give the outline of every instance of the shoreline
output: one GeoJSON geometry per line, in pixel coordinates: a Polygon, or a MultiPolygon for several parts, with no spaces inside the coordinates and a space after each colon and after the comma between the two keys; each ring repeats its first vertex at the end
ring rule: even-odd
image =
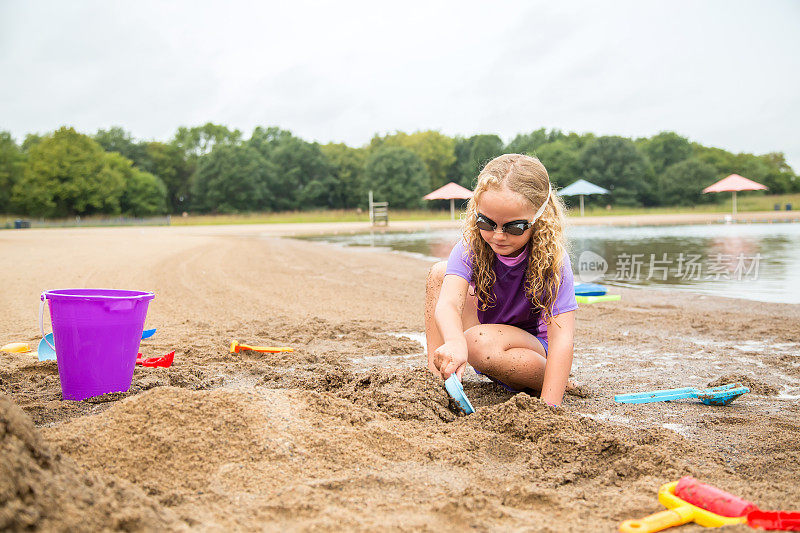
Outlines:
{"type": "Polygon", "coordinates": [[[729,213],[700,213],[623,215],[619,216],[612,215],[591,217],[569,216],[568,220],[570,224],[577,225],[639,226],[660,225],[677,225],[743,223],[789,223],[800,222],[800,211],[764,211],[760,212],[746,212],[733,215],[729,213]]]}
{"type": "MultiPolygon", "coordinates": [[[[0,236],[25,232],[57,230],[61,231],[80,230],[139,230],[149,228],[170,228],[174,231],[189,234],[206,234],[210,235],[231,234],[252,234],[257,233],[280,236],[306,236],[347,233],[422,231],[459,228],[461,221],[457,220],[428,220],[394,221],[385,226],[374,226],[367,222],[313,222],[249,224],[173,225],[166,226],[138,225],[124,226],[80,226],[33,228],[1,231],[0,236]]],[[[800,210],[795,211],[779,211],[745,212],[734,215],[723,213],[640,214],[634,215],[566,216],[567,224],[574,226],[648,226],[671,225],[772,223],[800,223],[800,210]]]]}

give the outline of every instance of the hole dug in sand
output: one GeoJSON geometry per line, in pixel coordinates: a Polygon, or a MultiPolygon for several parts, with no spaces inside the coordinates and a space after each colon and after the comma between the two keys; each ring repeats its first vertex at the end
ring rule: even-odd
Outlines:
{"type": "Polygon", "coordinates": [[[556,486],[577,481],[599,479],[604,484],[618,485],[623,482],[647,476],[676,477],[690,467],[685,458],[698,455],[697,448],[671,432],[658,429],[630,429],[623,426],[607,424],[579,416],[567,410],[551,408],[539,399],[521,393],[502,404],[482,409],[468,419],[470,424],[491,430],[514,441],[533,443],[528,449],[528,465],[537,480],[556,486]]]}
{"type": "Polygon", "coordinates": [[[395,418],[406,420],[435,421],[453,421],[456,417],[454,411],[455,403],[444,390],[440,381],[425,368],[417,368],[411,370],[377,369],[364,374],[359,374],[341,383],[341,387],[334,391],[336,395],[349,400],[357,405],[384,412],[395,418]]]}

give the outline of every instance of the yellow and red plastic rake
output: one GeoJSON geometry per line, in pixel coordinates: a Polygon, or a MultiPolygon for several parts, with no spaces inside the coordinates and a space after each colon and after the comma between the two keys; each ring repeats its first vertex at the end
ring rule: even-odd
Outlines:
{"type": "Polygon", "coordinates": [[[762,511],[754,504],[710,485],[702,483],[690,476],[686,476],[677,481],[665,484],[659,489],[658,500],[668,509],[639,520],[629,520],[622,523],[619,530],[623,533],[651,533],[692,522],[705,527],[721,527],[726,525],[745,524],[757,529],[796,531],[800,531],[800,513],[783,511],[762,511]]]}
{"type": "Polygon", "coordinates": [[[235,340],[232,340],[230,346],[230,353],[238,353],[246,350],[266,353],[294,352],[293,348],[289,347],[269,347],[253,346],[245,344],[242,344],[235,340]]]}

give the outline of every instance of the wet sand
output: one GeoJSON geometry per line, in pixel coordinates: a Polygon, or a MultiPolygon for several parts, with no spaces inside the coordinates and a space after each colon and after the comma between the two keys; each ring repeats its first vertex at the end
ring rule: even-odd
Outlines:
{"type": "Polygon", "coordinates": [[[542,531],[614,531],[621,521],[661,510],[655,493],[660,485],[688,473],[768,508],[800,508],[800,431],[800,306],[761,303],[672,292],[616,289],[623,301],[581,307],[578,313],[573,379],[582,385],[578,395],[568,395],[561,410],[523,394],[512,395],[468,370],[464,387],[478,412],[460,417],[438,381],[427,373],[421,343],[424,278],[430,263],[398,254],[277,238],[278,234],[311,232],[312,228],[266,226],[64,229],[0,232],[0,313],[4,325],[2,342],[38,342],[38,294],[47,288],[110,287],[155,291],[146,326],[159,331],[140,347],[146,357],[176,350],[175,364],[169,369],[136,368],[130,392],[75,402],[61,401],[57,366],[28,354],[0,354],[0,529],[251,530],[319,529],[453,530],[467,528],[542,531]],[[690,400],[641,405],[614,404],[613,394],[662,388],[716,384],[733,380],[745,382],[752,390],[726,407],[714,407],[690,400]],[[232,339],[254,344],[294,346],[291,354],[228,353],[232,339]]]}

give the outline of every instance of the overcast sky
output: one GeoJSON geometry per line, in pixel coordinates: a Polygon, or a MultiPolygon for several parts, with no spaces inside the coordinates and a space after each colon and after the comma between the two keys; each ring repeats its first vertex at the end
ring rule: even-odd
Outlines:
{"type": "Polygon", "coordinates": [[[754,153],[783,151],[797,173],[800,165],[800,1],[766,1],[450,2],[349,2],[147,2],[143,1],[59,2],[0,0],[0,130],[9,130],[19,143],[27,133],[46,133],[66,124],[88,134],[118,124],[138,139],[168,140],[178,127],[213,122],[240,129],[247,138],[256,125],[278,125],[308,140],[364,145],[376,133],[433,129],[449,134],[498,133],[504,140],[543,127],[603,135],[648,136],[668,129],[706,145],[754,153]]]}

